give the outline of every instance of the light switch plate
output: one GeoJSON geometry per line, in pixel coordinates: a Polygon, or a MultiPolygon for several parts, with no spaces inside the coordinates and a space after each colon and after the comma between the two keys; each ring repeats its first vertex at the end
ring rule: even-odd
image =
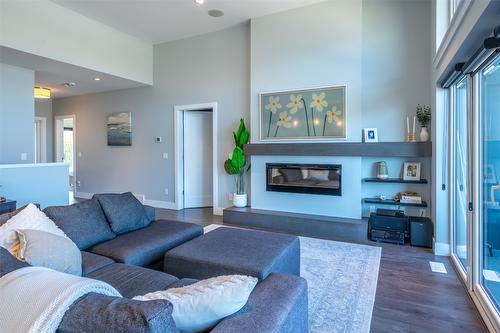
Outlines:
{"type": "Polygon", "coordinates": [[[78,157],[82,157],[82,153],[80,152],[78,152],[77,155],[78,157]]]}
{"type": "Polygon", "coordinates": [[[168,153],[163,153],[162,157],[163,155],[163,159],[168,159],[169,155],[168,157],[168,153]]]}
{"type": "Polygon", "coordinates": [[[21,153],[21,160],[25,161],[26,159],[27,161],[27,153],[21,153]]]}

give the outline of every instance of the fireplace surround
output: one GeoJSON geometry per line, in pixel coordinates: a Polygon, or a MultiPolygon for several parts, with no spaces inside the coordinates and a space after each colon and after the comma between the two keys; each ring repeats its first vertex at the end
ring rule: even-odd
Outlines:
{"type": "Polygon", "coordinates": [[[316,194],[338,196],[342,196],[342,166],[339,164],[301,164],[295,163],[291,164],[285,163],[266,163],[266,191],[299,193],[310,194],[316,194]]]}

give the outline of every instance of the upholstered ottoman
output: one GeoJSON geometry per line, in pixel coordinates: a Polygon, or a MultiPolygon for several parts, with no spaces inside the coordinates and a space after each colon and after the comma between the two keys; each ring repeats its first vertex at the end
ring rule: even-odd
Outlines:
{"type": "Polygon", "coordinates": [[[239,274],[253,276],[263,280],[272,272],[285,273],[295,275],[300,275],[300,243],[298,237],[289,235],[268,232],[238,229],[234,228],[221,227],[214,230],[181,245],[167,252],[164,257],[164,271],[180,278],[187,278],[204,279],[220,275],[239,274]]]}

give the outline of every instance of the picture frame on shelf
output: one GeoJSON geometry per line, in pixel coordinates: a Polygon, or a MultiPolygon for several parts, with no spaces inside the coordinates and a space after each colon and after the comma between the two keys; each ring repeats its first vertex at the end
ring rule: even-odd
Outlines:
{"type": "Polygon", "coordinates": [[[421,163],[419,162],[405,162],[403,168],[403,179],[405,180],[416,181],[420,181],[421,179],[421,163]]]}
{"type": "Polygon", "coordinates": [[[376,128],[364,128],[363,131],[364,134],[363,137],[365,143],[374,143],[378,142],[378,129],[376,128]]]}

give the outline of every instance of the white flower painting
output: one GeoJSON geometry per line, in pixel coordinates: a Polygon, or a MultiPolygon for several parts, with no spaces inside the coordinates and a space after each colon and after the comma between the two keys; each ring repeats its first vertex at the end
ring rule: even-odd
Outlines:
{"type": "Polygon", "coordinates": [[[260,94],[260,126],[261,140],[311,140],[342,139],[346,138],[347,113],[346,108],[346,86],[334,86],[333,87],[266,93],[260,94]],[[280,101],[287,105],[284,111],[280,101]]]}

